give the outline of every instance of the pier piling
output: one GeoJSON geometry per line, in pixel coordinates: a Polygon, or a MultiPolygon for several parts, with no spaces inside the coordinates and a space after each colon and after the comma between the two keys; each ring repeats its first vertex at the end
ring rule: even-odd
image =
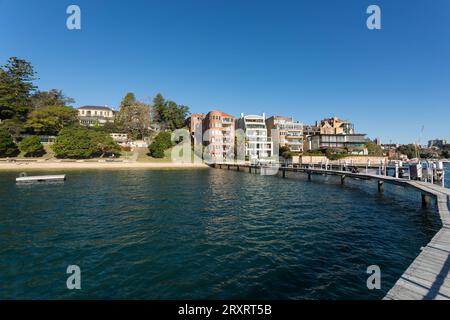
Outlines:
{"type": "Polygon", "coordinates": [[[384,191],[384,181],[380,180],[378,182],[378,192],[383,193],[384,191]]]}
{"type": "Polygon", "coordinates": [[[421,197],[422,201],[422,207],[427,208],[429,207],[430,203],[430,199],[428,195],[423,193],[422,193],[421,197]]]}

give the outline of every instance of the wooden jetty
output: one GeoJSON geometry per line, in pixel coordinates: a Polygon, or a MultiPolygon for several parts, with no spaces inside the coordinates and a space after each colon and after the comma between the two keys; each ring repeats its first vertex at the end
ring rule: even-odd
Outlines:
{"type": "MultiPolygon", "coordinates": [[[[434,184],[382,175],[363,173],[354,173],[347,171],[327,169],[314,169],[307,167],[290,167],[280,166],[275,168],[282,177],[286,178],[286,172],[295,172],[307,174],[310,181],[313,174],[339,176],[343,185],[347,178],[373,180],[377,182],[379,192],[383,192],[385,183],[388,183],[414,189],[422,194],[422,205],[428,206],[432,198],[436,201],[438,213],[442,224],[441,228],[428,244],[422,248],[420,253],[383,299],[388,300],[450,300],[450,190],[434,184]]],[[[214,163],[211,167],[231,170],[244,171],[264,174],[266,170],[275,170],[269,166],[259,166],[240,163],[214,163]]]]}
{"type": "Polygon", "coordinates": [[[32,176],[23,176],[16,178],[16,182],[35,182],[54,181],[62,181],[66,180],[66,176],[65,174],[63,175],[52,175],[32,176]]]}

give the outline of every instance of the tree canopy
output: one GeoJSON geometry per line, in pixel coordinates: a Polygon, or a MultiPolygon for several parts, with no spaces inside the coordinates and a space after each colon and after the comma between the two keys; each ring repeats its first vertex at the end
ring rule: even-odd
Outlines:
{"type": "Polygon", "coordinates": [[[158,93],[153,100],[153,108],[155,115],[155,121],[161,124],[163,128],[168,128],[166,129],[173,130],[183,128],[185,125],[185,120],[189,113],[189,107],[183,105],[179,105],[173,101],[166,101],[162,95],[158,93]]]}
{"type": "Polygon", "coordinates": [[[136,99],[134,93],[130,92],[128,92],[125,96],[121,102],[120,106],[120,110],[122,110],[122,109],[132,105],[138,101],[136,99]]]}
{"type": "Polygon", "coordinates": [[[29,118],[23,127],[28,131],[38,134],[57,135],[59,131],[65,127],[72,126],[78,124],[78,114],[77,110],[71,107],[63,106],[48,106],[34,111],[30,113],[29,118]]]}
{"type": "Polygon", "coordinates": [[[158,134],[150,145],[149,148],[149,155],[155,158],[163,158],[164,156],[164,151],[169,148],[173,146],[173,144],[171,140],[171,133],[167,131],[163,131],[158,134]]]}
{"type": "Polygon", "coordinates": [[[107,133],[102,132],[83,127],[77,128],[65,128],[61,130],[52,148],[58,158],[73,158],[78,159],[97,157],[102,157],[106,155],[119,154],[120,148],[107,133]]]}
{"type": "Polygon", "coordinates": [[[0,67],[0,120],[16,118],[21,120],[25,120],[32,107],[31,96],[36,88],[33,83],[35,79],[35,73],[31,64],[25,60],[14,57],[10,57],[6,65],[0,67]]]}
{"type": "Polygon", "coordinates": [[[54,106],[68,106],[76,101],[75,100],[66,96],[61,90],[56,89],[52,89],[49,91],[37,91],[31,98],[32,105],[34,110],[40,109],[45,107],[54,106]]]}
{"type": "Polygon", "coordinates": [[[368,155],[373,156],[383,156],[384,153],[382,147],[374,142],[370,140],[366,142],[366,147],[368,151],[368,155]]]}
{"type": "Polygon", "coordinates": [[[128,134],[128,136],[134,139],[143,139],[146,135],[148,131],[150,124],[150,106],[144,103],[137,101],[125,107],[120,109],[116,116],[115,122],[118,128],[123,132],[128,134]]]}
{"type": "Polygon", "coordinates": [[[45,154],[45,150],[38,136],[29,136],[25,138],[19,143],[19,150],[25,153],[25,157],[39,157],[45,154]]]}
{"type": "Polygon", "coordinates": [[[15,144],[11,135],[7,130],[0,128],[0,157],[13,157],[18,155],[19,154],[19,150],[16,144],[15,144]]]}
{"type": "Polygon", "coordinates": [[[418,157],[418,148],[416,145],[412,144],[407,144],[409,145],[402,145],[397,148],[397,151],[405,155],[410,159],[413,159],[418,157]]]}

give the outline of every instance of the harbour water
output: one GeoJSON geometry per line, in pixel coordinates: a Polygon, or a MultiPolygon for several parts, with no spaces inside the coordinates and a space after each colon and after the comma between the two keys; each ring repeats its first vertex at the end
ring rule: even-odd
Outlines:
{"type": "Polygon", "coordinates": [[[68,181],[61,183],[15,184],[16,173],[0,173],[0,299],[298,299],[381,299],[440,227],[433,209],[422,209],[419,203],[406,198],[378,194],[369,188],[323,181],[265,176],[222,170],[195,170],[66,171],[68,181]],[[366,285],[367,269],[371,264],[381,267],[381,290],[369,290],[366,285]],[[81,269],[81,290],[67,290],[67,265],[78,265],[81,269]]]}
{"type": "Polygon", "coordinates": [[[446,163],[445,165],[444,163],[445,173],[445,186],[446,188],[450,188],[450,163],[446,163]]]}

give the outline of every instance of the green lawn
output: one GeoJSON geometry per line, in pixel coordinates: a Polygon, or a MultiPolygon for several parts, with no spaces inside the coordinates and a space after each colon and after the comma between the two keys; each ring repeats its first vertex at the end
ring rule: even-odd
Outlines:
{"type": "Polygon", "coordinates": [[[171,162],[171,149],[166,150],[164,153],[165,154],[164,158],[154,158],[148,155],[148,148],[136,148],[136,149],[139,154],[137,161],[140,162],[160,162],[158,163],[167,162],[171,162]]]}

